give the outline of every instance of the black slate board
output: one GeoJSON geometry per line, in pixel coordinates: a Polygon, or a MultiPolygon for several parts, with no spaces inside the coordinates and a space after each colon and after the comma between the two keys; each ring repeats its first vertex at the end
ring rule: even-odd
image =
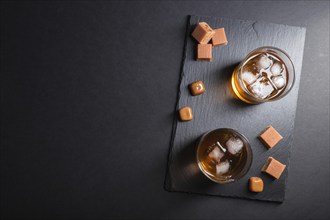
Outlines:
{"type": "Polygon", "coordinates": [[[180,107],[187,105],[193,109],[194,120],[184,123],[175,118],[168,161],[168,167],[165,182],[165,188],[169,191],[177,191],[209,195],[235,197],[278,202],[283,202],[285,197],[285,187],[288,176],[290,152],[293,141],[293,131],[303,55],[306,28],[253,21],[249,21],[221,18],[194,16],[189,16],[186,35],[177,105],[175,115],[180,107]],[[257,105],[248,105],[238,100],[234,99],[230,90],[229,81],[234,68],[251,50],[262,46],[272,46],[280,48],[287,52],[295,65],[296,75],[296,82],[290,93],[282,99],[274,102],[257,105]],[[249,139],[253,153],[253,160],[251,168],[245,177],[236,182],[223,185],[216,184],[209,180],[199,171],[196,161],[195,152],[198,139],[204,133],[213,129],[226,127],[236,129],[249,139]],[[213,49],[213,63],[196,61],[196,41],[190,36],[197,22],[205,21],[213,28],[224,27],[229,41],[228,46],[220,46],[213,49]],[[269,150],[258,140],[257,136],[264,128],[270,124],[277,129],[284,138],[277,146],[269,150]],[[278,181],[260,171],[268,156],[272,156],[288,166],[278,181]],[[252,176],[259,176],[263,178],[265,186],[263,192],[258,194],[248,191],[248,179],[252,176]],[[196,80],[202,80],[206,87],[207,92],[199,96],[194,97],[189,94],[188,85],[196,80]]]}

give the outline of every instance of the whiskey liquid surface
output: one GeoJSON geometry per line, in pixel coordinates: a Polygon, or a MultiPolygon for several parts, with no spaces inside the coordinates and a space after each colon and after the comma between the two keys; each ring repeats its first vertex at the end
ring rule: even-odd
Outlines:
{"type": "Polygon", "coordinates": [[[277,54],[269,52],[260,52],[252,55],[244,62],[242,66],[234,71],[232,78],[232,87],[236,95],[242,100],[249,103],[256,103],[256,100],[268,100],[273,99],[281,95],[287,86],[289,77],[287,68],[285,64],[277,54]]]}
{"type": "Polygon", "coordinates": [[[224,129],[218,129],[207,134],[202,140],[199,145],[197,154],[197,158],[199,165],[207,175],[210,179],[217,181],[232,181],[238,177],[243,174],[245,168],[246,169],[248,153],[248,145],[247,140],[238,133],[230,130],[224,129]]]}

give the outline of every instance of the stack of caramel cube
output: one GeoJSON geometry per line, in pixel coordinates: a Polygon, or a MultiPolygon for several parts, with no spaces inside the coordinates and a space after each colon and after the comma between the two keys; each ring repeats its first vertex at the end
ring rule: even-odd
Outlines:
{"type": "Polygon", "coordinates": [[[212,60],[212,48],[216,46],[223,45],[227,45],[228,42],[227,39],[224,28],[214,29],[213,29],[205,22],[199,22],[196,27],[192,34],[192,35],[199,43],[197,47],[197,60],[205,60],[211,62],[212,60]]]}

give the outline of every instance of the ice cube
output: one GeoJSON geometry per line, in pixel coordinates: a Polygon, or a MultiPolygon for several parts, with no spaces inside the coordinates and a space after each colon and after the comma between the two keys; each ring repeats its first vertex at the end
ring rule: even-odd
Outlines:
{"type": "Polygon", "coordinates": [[[277,62],[276,62],[272,65],[271,70],[271,72],[273,76],[277,76],[281,75],[281,73],[283,69],[281,63],[277,62]]]}
{"type": "Polygon", "coordinates": [[[231,137],[226,143],[227,148],[229,152],[233,155],[240,153],[244,145],[243,141],[238,137],[231,137]]]}
{"type": "Polygon", "coordinates": [[[246,84],[250,85],[256,81],[258,77],[258,75],[253,73],[249,71],[246,71],[242,73],[242,78],[246,84]]]}
{"type": "Polygon", "coordinates": [[[218,146],[215,146],[213,149],[208,155],[213,161],[217,163],[220,162],[221,158],[225,155],[224,154],[220,149],[218,146]]]}
{"type": "Polygon", "coordinates": [[[272,86],[267,78],[261,77],[254,83],[250,86],[250,89],[253,94],[259,98],[263,99],[268,97],[274,90],[273,86],[272,86]]]}
{"type": "Polygon", "coordinates": [[[229,171],[230,167],[230,162],[229,164],[228,160],[225,161],[220,163],[216,165],[216,171],[217,175],[221,175],[227,173],[229,171]]]}
{"type": "Polygon", "coordinates": [[[262,69],[267,69],[272,63],[272,62],[268,57],[267,55],[263,54],[259,55],[257,58],[256,56],[257,62],[256,60],[256,65],[260,71],[262,69]]]}
{"type": "Polygon", "coordinates": [[[275,86],[279,89],[283,88],[285,86],[286,82],[283,76],[275,76],[271,78],[273,83],[274,83],[275,86]]]}

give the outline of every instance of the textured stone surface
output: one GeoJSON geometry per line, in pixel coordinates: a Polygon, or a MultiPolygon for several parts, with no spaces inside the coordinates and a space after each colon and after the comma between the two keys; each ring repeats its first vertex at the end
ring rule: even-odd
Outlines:
{"type": "Polygon", "coordinates": [[[285,187],[288,176],[288,169],[285,170],[281,179],[274,181],[274,179],[261,173],[261,169],[269,156],[273,156],[289,166],[290,150],[292,146],[294,125],[305,38],[305,28],[261,22],[209,17],[191,16],[187,26],[186,45],[183,60],[183,68],[177,108],[188,105],[194,110],[194,120],[189,123],[174,122],[173,139],[169,161],[168,174],[166,180],[166,188],[170,191],[180,191],[211,195],[236,197],[281,202],[285,199],[285,187]],[[263,46],[272,46],[277,47],[287,52],[295,65],[296,75],[296,81],[294,87],[287,96],[278,101],[256,105],[248,105],[234,98],[230,90],[229,81],[234,68],[251,50],[263,46]],[[249,172],[245,177],[238,181],[230,184],[218,185],[208,180],[198,169],[195,157],[196,142],[202,134],[217,128],[232,128],[239,131],[249,139],[253,153],[253,162],[249,172]],[[228,44],[224,46],[213,48],[213,63],[196,62],[194,58],[194,52],[197,45],[190,35],[195,24],[204,20],[214,29],[224,27],[227,35],[228,44]],[[283,135],[283,140],[273,149],[267,150],[257,137],[270,123],[283,135]],[[251,193],[246,186],[250,176],[260,176],[264,179],[265,189],[263,193],[257,194],[251,193]],[[188,85],[198,79],[202,80],[208,91],[202,96],[192,97],[187,89],[188,85]]]}

